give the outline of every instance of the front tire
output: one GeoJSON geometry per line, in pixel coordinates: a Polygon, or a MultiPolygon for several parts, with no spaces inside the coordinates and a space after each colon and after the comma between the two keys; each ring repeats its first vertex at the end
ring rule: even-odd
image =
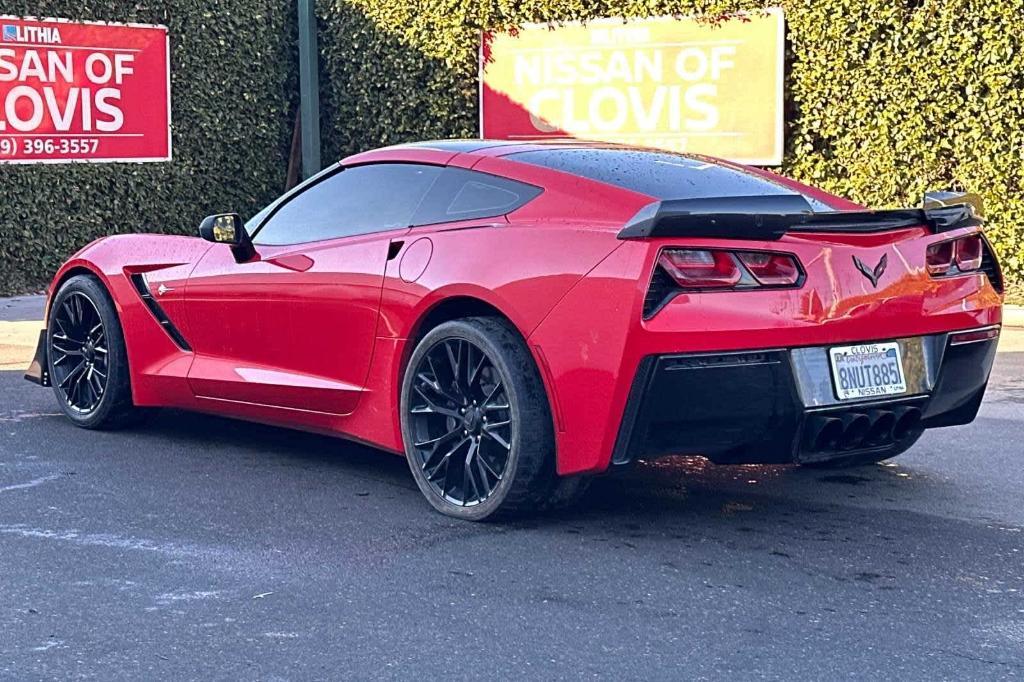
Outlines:
{"type": "Polygon", "coordinates": [[[422,493],[436,510],[457,518],[476,521],[542,509],[554,483],[554,433],[547,399],[537,368],[522,338],[510,324],[498,318],[474,317],[444,323],[428,332],[415,348],[403,380],[401,396],[401,427],[409,467],[422,493]]]}
{"type": "Polygon", "coordinates": [[[114,305],[102,284],[94,276],[76,275],[65,282],[58,291],[51,306],[46,338],[49,374],[59,405],[66,416],[77,426],[88,429],[108,429],[124,427],[137,422],[145,414],[132,404],[127,354],[122,330],[114,305]]]}

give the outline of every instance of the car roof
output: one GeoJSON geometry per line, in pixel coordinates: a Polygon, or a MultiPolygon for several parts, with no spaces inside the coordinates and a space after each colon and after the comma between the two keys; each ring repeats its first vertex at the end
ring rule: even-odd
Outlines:
{"type": "Polygon", "coordinates": [[[513,140],[473,138],[460,138],[411,142],[394,145],[373,150],[375,152],[398,150],[420,149],[472,154],[482,156],[505,156],[510,154],[528,151],[554,149],[602,148],[641,151],[657,151],[652,149],[612,143],[581,140],[573,138],[548,138],[537,140],[513,140]]]}
{"type": "Polygon", "coordinates": [[[678,198],[676,187],[718,195],[724,186],[723,180],[736,179],[722,176],[745,176],[741,180],[766,182],[809,198],[817,210],[854,210],[864,208],[844,198],[767,170],[701,154],[678,152],[624,144],[568,138],[550,138],[527,140],[509,140],[464,138],[408,142],[358,153],[342,160],[339,165],[387,162],[411,162],[488,169],[498,175],[503,174],[485,162],[487,158],[502,157],[516,165],[554,170],[655,197],[668,193],[667,187],[659,191],[654,185],[673,181],[661,168],[655,168],[655,164],[665,164],[664,156],[668,155],[680,160],[667,165],[689,166],[694,171],[711,171],[678,179],[669,198],[678,198]],[[598,153],[584,156],[579,152],[596,151],[598,153]],[[645,177],[653,182],[644,185],[645,177]],[[563,151],[567,154],[549,153],[563,151]]]}

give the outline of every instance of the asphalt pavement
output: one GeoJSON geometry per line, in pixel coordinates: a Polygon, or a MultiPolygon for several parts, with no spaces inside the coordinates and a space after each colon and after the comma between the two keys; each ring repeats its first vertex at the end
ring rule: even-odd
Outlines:
{"type": "MultiPolygon", "coordinates": [[[[779,466],[712,467],[699,459],[667,459],[599,480],[577,509],[507,524],[468,524],[437,515],[420,496],[402,459],[345,441],[169,410],[144,427],[122,432],[79,431],[59,415],[52,393],[24,381],[18,368],[0,370],[0,679],[472,679],[1002,679],[1024,677],[1024,331],[1005,331],[987,402],[975,424],[928,432],[916,447],[890,464],[832,473],[779,466]]],[[[34,320],[31,300],[0,308],[0,319],[34,320]]],[[[24,352],[8,339],[7,353],[24,352]]]]}

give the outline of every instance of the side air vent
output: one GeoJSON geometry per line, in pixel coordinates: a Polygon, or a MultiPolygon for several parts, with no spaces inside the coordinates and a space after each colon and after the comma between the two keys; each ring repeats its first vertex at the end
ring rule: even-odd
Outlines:
{"type": "Polygon", "coordinates": [[[183,351],[191,352],[192,349],[178,329],[173,324],[163,309],[156,301],[151,292],[144,274],[138,273],[130,275],[132,283],[147,307],[161,326],[176,345],[183,351]]]}
{"type": "Polygon", "coordinates": [[[1004,284],[1000,267],[996,259],[992,248],[987,239],[983,239],[983,255],[980,268],[986,275],[994,289],[1001,294],[1004,290],[1004,284]]]}
{"type": "Polygon", "coordinates": [[[655,315],[671,298],[680,289],[674,281],[660,266],[656,266],[648,289],[645,296],[643,311],[643,319],[649,319],[655,315]]]}

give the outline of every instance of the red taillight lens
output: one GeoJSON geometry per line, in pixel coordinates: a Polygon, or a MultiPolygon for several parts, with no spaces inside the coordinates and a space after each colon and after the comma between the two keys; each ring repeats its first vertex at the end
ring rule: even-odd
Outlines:
{"type": "Polygon", "coordinates": [[[933,244],[928,247],[926,253],[926,266],[930,275],[935,276],[955,275],[963,273],[970,273],[980,269],[984,258],[985,249],[983,239],[980,234],[972,234],[961,238],[933,244]]]}
{"type": "Polygon", "coordinates": [[[929,274],[934,275],[946,275],[952,267],[954,256],[954,242],[948,241],[930,245],[927,249],[926,256],[926,266],[929,274]]]}
{"type": "Polygon", "coordinates": [[[759,283],[766,286],[789,286],[797,283],[800,276],[800,270],[795,259],[790,255],[762,252],[737,252],[737,256],[759,283]]]}
{"type": "Polygon", "coordinates": [[[732,254],[725,251],[718,251],[683,249],[667,249],[659,256],[659,264],[683,288],[711,288],[732,286],[740,281],[742,274],[732,254]]]}
{"type": "Polygon", "coordinates": [[[960,270],[965,272],[979,269],[982,263],[983,249],[982,238],[978,235],[973,235],[959,239],[954,242],[955,246],[955,261],[957,266],[960,270]]]}

